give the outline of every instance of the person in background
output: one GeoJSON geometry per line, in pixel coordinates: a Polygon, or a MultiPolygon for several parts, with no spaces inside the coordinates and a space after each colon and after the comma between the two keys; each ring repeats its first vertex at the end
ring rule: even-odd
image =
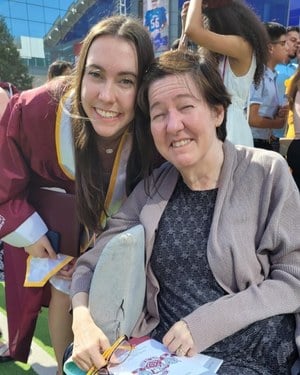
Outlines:
{"type": "Polygon", "coordinates": [[[287,29],[287,45],[289,52],[289,54],[290,62],[299,65],[299,60],[297,57],[297,50],[300,45],[300,27],[298,26],[288,26],[287,29]]]}
{"type": "Polygon", "coordinates": [[[17,87],[11,83],[6,81],[0,81],[0,86],[6,93],[8,97],[9,98],[10,98],[15,94],[19,93],[19,91],[17,87]]]}
{"type": "MultiPolygon", "coordinates": [[[[293,111],[290,110],[289,112],[288,119],[288,123],[286,135],[286,139],[293,139],[295,135],[295,133],[293,121],[293,111]]],[[[298,65],[298,69],[300,65],[300,39],[299,41],[296,53],[296,61],[298,65]]],[[[294,75],[287,79],[285,83],[286,87],[286,91],[288,91],[292,80],[293,80],[294,76],[294,75]]]]}
{"type": "MultiPolygon", "coordinates": [[[[1,87],[0,88],[0,120],[8,104],[9,100],[9,98],[6,91],[1,87]]],[[[0,355],[6,352],[7,348],[6,344],[0,341],[0,355]]],[[[0,249],[1,255],[0,253],[1,267],[3,263],[2,264],[3,254],[2,256],[3,248],[3,244],[1,240],[0,243],[0,249]]],[[[2,331],[0,328],[0,339],[2,336],[2,331]]],[[[1,272],[3,272],[2,266],[1,268],[1,272]]],[[[1,356],[0,358],[0,363],[1,361],[1,356]]]]}
{"type": "Polygon", "coordinates": [[[153,49],[149,35],[140,22],[129,17],[115,16],[101,21],[92,28],[84,40],[74,74],[69,78],[62,77],[46,82],[44,86],[24,92],[17,98],[13,98],[0,124],[0,237],[5,244],[6,302],[9,332],[9,349],[5,358],[27,362],[36,320],[42,304],[49,304],[49,331],[58,364],[58,374],[62,373],[62,359],[65,348],[72,340],[69,291],[56,289],[58,279],[70,280],[73,269],[68,263],[51,281],[51,300],[48,293],[49,283],[43,288],[23,287],[27,256],[57,258],[55,253],[46,235],[48,229],[43,220],[27,200],[28,195],[33,187],[59,187],[70,193],[76,193],[80,221],[90,235],[86,242],[93,243],[94,238],[106,228],[106,222],[117,210],[146,171],[144,160],[156,156],[145,117],[136,105],[136,96],[144,71],[154,57],[153,49]]]}
{"type": "Polygon", "coordinates": [[[300,39],[299,39],[297,47],[295,61],[298,65],[299,68],[300,64],[300,39]]]}
{"type": "Polygon", "coordinates": [[[286,61],[278,64],[274,67],[277,73],[277,81],[278,91],[280,98],[284,99],[286,90],[285,85],[285,81],[289,78],[296,73],[298,65],[297,56],[297,52],[299,42],[300,44],[299,26],[288,26],[286,29],[286,44],[288,55],[286,61]]]}
{"type": "Polygon", "coordinates": [[[274,67],[279,63],[283,63],[287,59],[286,36],[286,30],[284,26],[276,22],[266,22],[265,27],[269,36],[269,42],[268,46],[269,56],[262,82],[256,87],[252,83],[251,90],[250,101],[249,122],[252,131],[255,147],[263,148],[279,152],[279,140],[272,135],[272,129],[279,129],[285,126],[288,114],[288,104],[282,105],[281,104],[276,83],[277,74],[274,67]]]}
{"type": "Polygon", "coordinates": [[[8,96],[6,91],[1,87],[0,88],[0,120],[6,108],[9,101],[9,96],[8,96]]]}
{"type": "Polygon", "coordinates": [[[292,174],[297,185],[300,191],[300,67],[297,71],[291,81],[288,89],[287,94],[289,101],[289,107],[293,114],[293,119],[294,129],[295,133],[294,138],[290,144],[287,153],[287,160],[288,164],[291,168],[292,174]]]}
{"type": "Polygon", "coordinates": [[[47,76],[48,81],[56,77],[64,75],[68,75],[72,74],[73,68],[72,63],[62,60],[56,60],[50,65],[48,69],[47,76]]]}
{"type": "MultiPolygon", "coordinates": [[[[297,53],[298,43],[300,43],[299,28],[298,26],[288,26],[286,29],[286,45],[288,53],[288,56],[285,62],[277,64],[275,67],[276,75],[276,82],[279,99],[280,105],[284,105],[288,103],[286,92],[287,80],[293,76],[297,72],[298,62],[296,61],[297,53]]],[[[280,138],[284,137],[286,130],[286,125],[282,129],[274,129],[272,132],[276,142],[278,143],[280,138]]]]}
{"type": "Polygon", "coordinates": [[[213,57],[219,67],[220,73],[227,88],[232,97],[232,103],[228,110],[227,133],[228,139],[235,144],[253,146],[253,140],[244,106],[248,104],[250,84],[254,81],[257,86],[263,77],[264,66],[267,61],[267,35],[265,29],[256,15],[242,0],[191,0],[183,4],[182,17],[186,7],[188,7],[183,38],[185,42],[190,39],[213,57]]]}
{"type": "MultiPolygon", "coordinates": [[[[237,146],[226,140],[226,114],[230,101],[230,97],[213,62],[196,54],[179,51],[168,51],[151,64],[145,75],[138,97],[140,105],[151,120],[151,132],[157,149],[167,162],[154,172],[151,177],[137,186],[117,214],[110,220],[108,230],[100,236],[94,248],[79,258],[72,280],[71,291],[73,310],[74,344],[73,359],[85,372],[92,366],[100,368],[106,364],[101,354],[110,344],[100,327],[94,325],[87,306],[89,289],[95,267],[105,245],[113,236],[141,223],[145,230],[145,250],[147,283],[144,309],[132,333],[133,338],[148,335],[160,341],[173,353],[180,356],[192,356],[199,352],[225,360],[217,374],[226,375],[287,375],[298,355],[295,339],[299,342],[298,320],[300,309],[300,195],[286,163],[280,155],[249,147],[237,146]],[[83,326],[89,334],[76,334],[81,332],[83,326]]],[[[106,302],[99,301],[99,307],[106,302]]]]}

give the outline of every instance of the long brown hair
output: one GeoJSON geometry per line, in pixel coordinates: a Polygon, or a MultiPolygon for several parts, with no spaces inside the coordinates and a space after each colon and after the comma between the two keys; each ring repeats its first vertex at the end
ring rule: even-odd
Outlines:
{"type": "MultiPolygon", "coordinates": [[[[136,50],[138,62],[138,74],[137,87],[139,88],[144,71],[154,57],[153,49],[149,35],[140,22],[131,17],[119,16],[113,16],[101,21],[93,27],[83,41],[75,72],[73,85],[74,91],[72,107],[74,143],[75,147],[76,179],[76,194],[79,219],[89,230],[97,233],[101,231],[100,219],[101,213],[105,211],[104,206],[106,191],[102,169],[96,142],[98,136],[86,115],[81,103],[81,87],[89,48],[95,39],[106,35],[117,36],[133,44],[136,50]]],[[[154,154],[154,146],[146,120],[140,109],[136,106],[135,111],[135,117],[132,124],[133,142],[132,150],[127,164],[126,179],[126,190],[128,195],[137,183],[150,172],[148,161],[146,168],[145,160],[149,161],[154,154]]]]}

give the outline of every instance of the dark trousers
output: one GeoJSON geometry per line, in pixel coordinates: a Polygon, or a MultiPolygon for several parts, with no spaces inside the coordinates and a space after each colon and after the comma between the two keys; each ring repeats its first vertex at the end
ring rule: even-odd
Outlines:
{"type": "Polygon", "coordinates": [[[279,153],[280,151],[280,139],[276,137],[271,137],[270,143],[273,151],[274,151],[279,153]]]}
{"type": "Polygon", "coordinates": [[[297,185],[299,190],[300,190],[300,139],[296,139],[298,140],[293,140],[290,145],[287,152],[287,161],[290,168],[291,168],[293,177],[297,185]]]}
{"type": "Polygon", "coordinates": [[[280,148],[280,145],[279,138],[275,137],[271,137],[271,140],[259,139],[254,138],[254,147],[279,152],[280,148]]]}
{"type": "Polygon", "coordinates": [[[254,147],[268,150],[273,150],[272,146],[269,140],[259,139],[254,138],[253,140],[254,142],[254,147]]]}

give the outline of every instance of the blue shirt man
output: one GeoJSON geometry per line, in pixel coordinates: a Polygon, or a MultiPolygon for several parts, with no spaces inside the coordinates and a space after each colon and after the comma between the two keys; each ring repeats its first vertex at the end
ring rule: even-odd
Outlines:
{"type": "MultiPolygon", "coordinates": [[[[267,67],[262,80],[256,89],[253,83],[250,89],[250,106],[253,104],[258,104],[259,106],[258,112],[260,116],[264,118],[273,119],[276,115],[280,104],[279,99],[276,82],[277,73],[273,71],[267,67]]],[[[270,138],[272,134],[272,130],[269,128],[261,128],[251,127],[252,134],[254,139],[254,145],[257,140],[264,140],[260,143],[270,143],[270,138]]]]}
{"type": "Polygon", "coordinates": [[[266,22],[265,26],[270,39],[268,46],[269,55],[263,78],[257,88],[253,83],[250,92],[249,124],[251,128],[255,147],[262,148],[270,150],[279,151],[279,139],[273,135],[273,129],[279,129],[284,127],[287,119],[288,107],[282,107],[280,99],[276,80],[277,76],[275,66],[280,63],[284,63],[287,59],[288,55],[286,45],[286,30],[284,26],[276,22],[266,22]]]}
{"type": "MultiPolygon", "coordinates": [[[[296,58],[299,39],[299,26],[289,26],[286,30],[286,45],[288,53],[288,57],[286,61],[278,64],[274,67],[277,73],[277,85],[280,104],[287,104],[286,95],[285,96],[286,88],[285,81],[295,74],[298,67],[298,62],[294,59],[296,58]]],[[[285,130],[285,126],[281,129],[274,129],[273,132],[274,136],[279,138],[284,136],[285,130]]]]}

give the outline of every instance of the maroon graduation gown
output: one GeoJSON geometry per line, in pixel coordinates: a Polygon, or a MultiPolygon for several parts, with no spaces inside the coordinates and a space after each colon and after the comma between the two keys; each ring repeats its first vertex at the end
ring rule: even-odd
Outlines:
{"type": "MultiPolygon", "coordinates": [[[[52,93],[48,89],[48,85],[26,91],[12,98],[10,103],[0,122],[0,239],[16,229],[29,217],[36,211],[26,200],[30,188],[29,185],[38,186],[60,187],[69,192],[74,192],[74,183],[59,166],[55,141],[55,126],[58,104],[52,93]]],[[[4,244],[5,285],[10,355],[16,360],[27,362],[37,318],[42,305],[49,305],[49,284],[42,288],[23,287],[25,276],[26,261],[27,255],[23,249],[4,244]]]]}

